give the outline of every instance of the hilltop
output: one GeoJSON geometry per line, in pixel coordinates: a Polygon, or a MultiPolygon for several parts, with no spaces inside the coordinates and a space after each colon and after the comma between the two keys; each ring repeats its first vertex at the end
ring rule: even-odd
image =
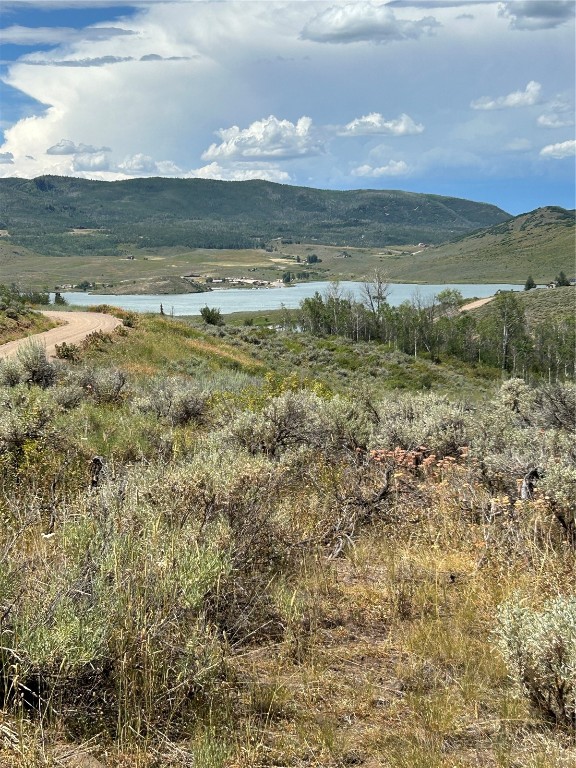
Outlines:
{"type": "Polygon", "coordinates": [[[0,225],[15,243],[47,255],[88,254],[116,254],[124,244],[132,247],[245,248],[262,247],[274,239],[321,243],[344,246],[375,246],[421,242],[439,243],[477,229],[503,223],[510,215],[496,206],[451,197],[384,190],[331,191],[277,184],[261,180],[234,182],[199,179],[144,178],[113,182],[106,182],[66,177],[44,176],[32,180],[9,178],[0,180],[0,207],[3,219],[0,225]]]}

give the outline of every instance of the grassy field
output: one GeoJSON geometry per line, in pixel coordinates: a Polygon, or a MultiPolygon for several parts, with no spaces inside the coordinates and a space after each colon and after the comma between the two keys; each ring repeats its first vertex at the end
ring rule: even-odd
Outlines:
{"type": "Polygon", "coordinates": [[[572,423],[554,421],[559,401],[570,404],[574,387],[531,388],[516,380],[502,382],[499,371],[412,359],[374,345],[280,333],[261,327],[200,328],[181,320],[120,312],[126,324],[110,336],[96,334],[78,351],[77,360],[51,366],[29,351],[8,368],[0,365],[0,477],[3,701],[0,763],[8,768],[201,766],[205,768],[341,768],[352,765],[377,768],[566,768],[576,761],[573,725],[559,705],[571,702],[569,681],[547,711],[540,696],[553,695],[558,648],[541,633],[531,662],[521,632],[548,626],[545,611],[560,600],[564,624],[570,628],[576,549],[561,520],[570,525],[574,464],[572,423]],[[511,657],[552,670],[533,682],[532,703],[523,691],[511,657]],[[520,500],[518,483],[535,464],[543,471],[532,498],[520,500]],[[508,618],[515,605],[525,613],[508,618]]]}

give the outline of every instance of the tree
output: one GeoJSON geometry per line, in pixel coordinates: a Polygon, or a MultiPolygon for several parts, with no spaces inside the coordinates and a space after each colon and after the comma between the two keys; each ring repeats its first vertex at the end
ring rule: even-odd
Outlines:
{"type": "Polygon", "coordinates": [[[369,310],[376,315],[380,314],[381,309],[386,302],[390,291],[390,285],[385,275],[380,269],[376,268],[365,282],[363,282],[361,291],[364,303],[369,310]]]}
{"type": "Polygon", "coordinates": [[[527,291],[534,289],[536,287],[536,283],[534,281],[531,275],[529,275],[526,281],[524,286],[524,290],[527,291]]]}
{"type": "Polygon", "coordinates": [[[456,315],[459,311],[459,309],[463,302],[463,297],[461,292],[455,289],[446,288],[436,294],[435,298],[439,304],[439,311],[441,315],[451,317],[456,315]]]}
{"type": "Polygon", "coordinates": [[[563,271],[561,271],[555,280],[557,287],[562,287],[571,285],[570,284],[570,282],[563,271]]]}
{"type": "Polygon", "coordinates": [[[496,360],[502,371],[516,371],[521,357],[526,357],[529,351],[526,345],[527,339],[524,309],[518,296],[512,291],[505,291],[498,294],[490,305],[491,311],[488,318],[480,324],[480,338],[490,358],[495,353],[496,360]]]}
{"type": "Polygon", "coordinates": [[[221,314],[220,310],[217,308],[209,308],[207,305],[200,310],[200,314],[206,324],[210,325],[219,326],[224,325],[224,321],[221,314]]]}

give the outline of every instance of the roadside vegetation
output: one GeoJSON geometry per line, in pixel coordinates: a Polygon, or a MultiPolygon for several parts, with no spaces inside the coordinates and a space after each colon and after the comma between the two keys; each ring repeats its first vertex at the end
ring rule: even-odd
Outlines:
{"type": "Polygon", "coordinates": [[[522,318],[523,337],[505,330],[497,299],[479,320],[459,313],[459,296],[443,296],[431,307],[398,308],[401,325],[392,325],[382,280],[368,284],[364,315],[348,298],[328,293],[270,326],[201,322],[113,310],[124,322],[112,335],[95,333],[81,345],[63,347],[53,362],[32,342],[0,365],[0,579],[1,686],[0,763],[11,768],[59,766],[254,768],[260,767],[471,768],[565,768],[576,761],[576,600],[574,593],[576,542],[576,392],[570,347],[557,338],[559,364],[542,366],[527,348],[538,336],[517,301],[505,317],[522,318]],[[475,325],[463,348],[496,324],[493,355],[479,361],[441,346],[401,339],[403,326],[451,340],[462,323],[475,325]],[[515,354],[498,357],[508,339],[515,354]]]}
{"type": "Polygon", "coordinates": [[[49,304],[49,295],[42,292],[31,292],[23,293],[15,288],[0,284],[0,345],[23,336],[32,335],[50,329],[54,325],[49,319],[32,310],[31,305],[49,304]]]}

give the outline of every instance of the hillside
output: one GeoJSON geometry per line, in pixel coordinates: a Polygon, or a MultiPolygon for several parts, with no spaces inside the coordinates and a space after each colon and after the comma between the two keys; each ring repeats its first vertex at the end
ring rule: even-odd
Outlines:
{"type": "Polygon", "coordinates": [[[260,247],[275,238],[340,245],[377,246],[421,242],[439,243],[480,228],[502,223],[510,217],[507,213],[493,205],[434,195],[374,190],[332,191],[276,184],[264,181],[225,182],[212,180],[156,178],[109,182],[51,176],[31,180],[10,178],[0,180],[1,229],[6,230],[12,242],[46,255],[115,254],[123,244],[133,247],[244,248],[260,247]]]}
{"type": "MultiPolygon", "coordinates": [[[[518,292],[514,294],[519,300],[525,315],[527,325],[529,330],[535,329],[543,323],[562,320],[576,317],[576,286],[567,286],[562,288],[550,289],[541,289],[518,292]]],[[[479,318],[491,317],[494,312],[493,304],[489,303],[474,310],[474,314],[479,318]]]]}
{"type": "Polygon", "coordinates": [[[65,360],[49,363],[41,348],[30,347],[9,365],[0,362],[0,497],[3,603],[1,766],[8,768],[79,767],[326,768],[479,768],[561,768],[574,764],[574,598],[574,387],[566,382],[532,388],[515,378],[501,383],[499,369],[412,357],[377,342],[361,343],[264,328],[192,327],[179,319],[117,312],[124,322],[113,334],[93,334],[65,360]],[[521,495],[522,481],[535,466],[542,469],[527,498],[521,495]]]}
{"type": "Polygon", "coordinates": [[[424,250],[409,259],[398,260],[390,265],[389,274],[394,279],[414,279],[430,281],[443,279],[449,281],[457,275],[460,281],[488,281],[493,282],[524,281],[530,274],[537,283],[549,283],[561,269],[571,277],[575,270],[575,212],[556,207],[545,207],[512,218],[505,222],[476,231],[451,242],[424,250]]]}

